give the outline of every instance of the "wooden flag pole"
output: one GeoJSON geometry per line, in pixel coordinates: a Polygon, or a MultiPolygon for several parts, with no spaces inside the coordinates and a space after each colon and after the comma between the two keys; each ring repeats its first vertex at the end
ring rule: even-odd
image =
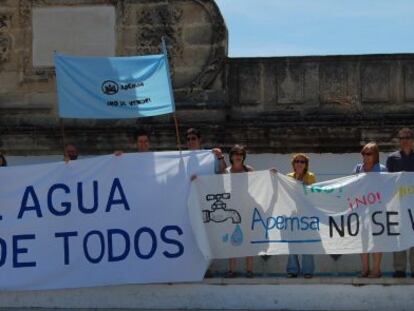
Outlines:
{"type": "Polygon", "coordinates": [[[177,143],[177,147],[180,152],[181,150],[181,142],[179,132],[179,127],[177,118],[175,113],[174,112],[173,117],[175,125],[176,135],[177,143]]]}
{"type": "MultiPolygon", "coordinates": [[[[162,51],[164,55],[166,63],[166,67],[168,75],[169,85],[170,91],[175,111],[174,94],[171,81],[171,75],[169,69],[168,54],[167,47],[166,45],[164,36],[162,36],[161,41],[161,45],[162,51]]],[[[178,121],[175,113],[174,111],[173,116],[173,117],[175,125],[176,136],[177,142],[177,147],[180,152],[181,150],[181,142],[179,134],[179,130],[178,121]]]]}
{"type": "Polygon", "coordinates": [[[62,118],[59,118],[61,131],[62,138],[63,150],[63,154],[66,161],[65,149],[66,145],[66,138],[65,133],[64,122],[62,118]]]}

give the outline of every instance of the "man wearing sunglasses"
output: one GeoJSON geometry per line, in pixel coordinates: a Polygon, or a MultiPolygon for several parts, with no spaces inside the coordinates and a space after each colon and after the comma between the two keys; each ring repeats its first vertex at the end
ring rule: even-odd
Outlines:
{"type": "MultiPolygon", "coordinates": [[[[201,144],[201,134],[199,130],[194,128],[189,128],[186,133],[187,145],[188,150],[198,150],[202,149],[201,144]]],[[[215,170],[215,172],[219,174],[224,172],[227,166],[224,156],[220,148],[213,148],[212,151],[215,155],[216,159],[215,170]]]]}
{"type": "MultiPolygon", "coordinates": [[[[189,128],[186,132],[187,146],[188,150],[198,150],[202,149],[201,144],[201,133],[198,129],[194,128],[189,128]]],[[[224,173],[227,166],[224,156],[220,148],[213,148],[212,151],[215,155],[216,159],[215,164],[215,173],[220,174],[224,173]]],[[[209,266],[206,272],[204,278],[213,278],[213,272],[209,266]]],[[[192,181],[196,179],[196,174],[190,177],[192,181]]]]}
{"type": "MultiPolygon", "coordinates": [[[[414,160],[413,143],[414,133],[411,129],[407,128],[402,128],[398,133],[399,142],[400,146],[400,150],[397,151],[390,154],[387,159],[386,165],[389,172],[402,172],[400,171],[414,172],[414,160]]],[[[402,278],[406,277],[407,251],[402,251],[398,252],[394,252],[394,273],[393,277],[398,278],[402,278]]],[[[414,277],[414,247],[409,249],[410,259],[411,277],[414,277]]]]}

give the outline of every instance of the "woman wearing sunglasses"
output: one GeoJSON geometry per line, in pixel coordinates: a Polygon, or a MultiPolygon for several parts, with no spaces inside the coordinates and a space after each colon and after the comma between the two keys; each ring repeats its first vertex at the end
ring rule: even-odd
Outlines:
{"type": "MultiPolygon", "coordinates": [[[[375,142],[371,142],[362,147],[361,154],[363,158],[363,162],[356,165],[354,169],[354,173],[358,173],[381,172],[387,172],[387,168],[383,165],[379,163],[379,150],[378,146],[375,142]]],[[[381,267],[382,253],[372,253],[373,261],[373,268],[374,269],[370,270],[370,261],[368,252],[361,255],[362,270],[360,276],[362,277],[377,278],[381,277],[381,267]]]]}
{"type": "MultiPolygon", "coordinates": [[[[314,174],[309,171],[309,157],[302,153],[298,153],[293,156],[291,161],[293,172],[289,173],[287,176],[291,177],[308,185],[316,182],[316,178],[314,174]]],[[[287,274],[288,278],[293,278],[298,276],[301,271],[305,278],[312,278],[314,271],[314,260],[313,255],[302,255],[302,264],[300,268],[299,261],[299,255],[289,255],[287,265],[287,274]]]]}

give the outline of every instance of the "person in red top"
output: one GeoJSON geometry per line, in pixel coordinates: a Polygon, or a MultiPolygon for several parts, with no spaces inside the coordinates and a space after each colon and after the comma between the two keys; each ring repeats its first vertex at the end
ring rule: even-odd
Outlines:
{"type": "Polygon", "coordinates": [[[0,167],[6,167],[7,165],[7,161],[5,157],[1,151],[0,154],[0,167]]]}
{"type": "Polygon", "coordinates": [[[77,159],[79,155],[77,147],[73,144],[69,143],[65,145],[64,152],[64,159],[66,162],[70,161],[77,160],[77,159]]]}

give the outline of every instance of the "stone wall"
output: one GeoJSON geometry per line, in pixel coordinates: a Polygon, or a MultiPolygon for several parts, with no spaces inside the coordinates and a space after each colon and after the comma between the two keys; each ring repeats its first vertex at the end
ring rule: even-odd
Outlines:
{"type": "MultiPolygon", "coordinates": [[[[377,140],[384,151],[394,148],[396,131],[403,126],[413,127],[414,95],[414,54],[257,58],[227,58],[227,30],[222,16],[213,0],[0,0],[0,148],[13,155],[26,155],[60,153],[62,148],[62,122],[58,119],[54,68],[35,61],[39,52],[37,42],[43,42],[49,49],[59,45],[59,36],[38,38],[35,11],[59,8],[69,12],[74,8],[92,8],[111,7],[115,13],[115,55],[140,55],[160,52],[160,42],[162,35],[167,39],[178,118],[182,133],[189,126],[201,128],[206,148],[218,144],[226,149],[235,143],[244,143],[253,152],[285,153],[294,151],[333,152],[357,152],[361,145],[370,140],[377,140]]],[[[171,115],[133,120],[67,120],[63,122],[66,140],[76,143],[85,154],[109,153],[115,149],[134,150],[132,135],[137,126],[143,126],[153,132],[152,145],[155,150],[176,149],[174,122],[171,115]]],[[[81,43],[70,46],[79,54],[88,55],[90,47],[81,43]]],[[[77,33],[64,37],[61,41],[77,38],[77,33]]],[[[51,19],[51,29],[55,30],[51,19]]]]}
{"type": "Polygon", "coordinates": [[[414,54],[403,55],[367,55],[345,56],[252,58],[229,59],[227,65],[228,75],[229,108],[228,115],[231,124],[239,124],[239,132],[242,126],[250,129],[243,138],[256,151],[289,152],[296,150],[320,152],[347,152],[358,151],[361,145],[371,140],[377,140],[385,151],[395,147],[395,133],[403,126],[413,127],[414,97],[414,54]]]}
{"type": "MultiPolygon", "coordinates": [[[[87,23],[87,21],[78,21],[71,11],[75,8],[95,8],[96,14],[91,13],[91,20],[102,18],[102,8],[112,7],[115,11],[116,55],[141,55],[161,52],[160,44],[162,35],[166,39],[170,60],[177,109],[184,111],[182,118],[191,120],[191,107],[206,107],[211,102],[218,107],[211,109],[214,115],[226,101],[223,73],[227,52],[227,31],[222,16],[213,0],[147,0],[143,1],[117,0],[0,0],[0,148],[17,155],[59,153],[62,148],[62,126],[57,114],[57,101],[55,87],[55,74],[53,66],[37,65],[48,63],[47,58],[38,57],[40,51],[53,49],[64,53],[66,49],[74,50],[81,55],[88,55],[90,48],[83,42],[68,47],[66,41],[76,38],[79,33],[70,38],[61,23],[53,23],[54,19],[50,18],[50,31],[55,35],[44,38],[46,32],[35,32],[45,21],[34,20],[34,16],[46,16],[53,13],[51,9],[59,8],[64,11],[59,18],[67,18],[68,27],[77,22],[87,23]],[[53,26],[58,24],[62,29],[61,37],[53,26]],[[41,14],[33,14],[41,9],[47,10],[41,14]],[[39,47],[38,43],[49,46],[39,47]],[[36,61],[37,56],[41,61],[36,61]]],[[[162,117],[133,120],[102,121],[94,120],[65,120],[63,124],[66,140],[75,142],[86,153],[92,154],[111,152],[115,149],[132,149],[134,145],[132,135],[136,126],[144,126],[157,133],[153,138],[153,146],[157,149],[176,149],[174,124],[170,115],[162,117]]]]}

